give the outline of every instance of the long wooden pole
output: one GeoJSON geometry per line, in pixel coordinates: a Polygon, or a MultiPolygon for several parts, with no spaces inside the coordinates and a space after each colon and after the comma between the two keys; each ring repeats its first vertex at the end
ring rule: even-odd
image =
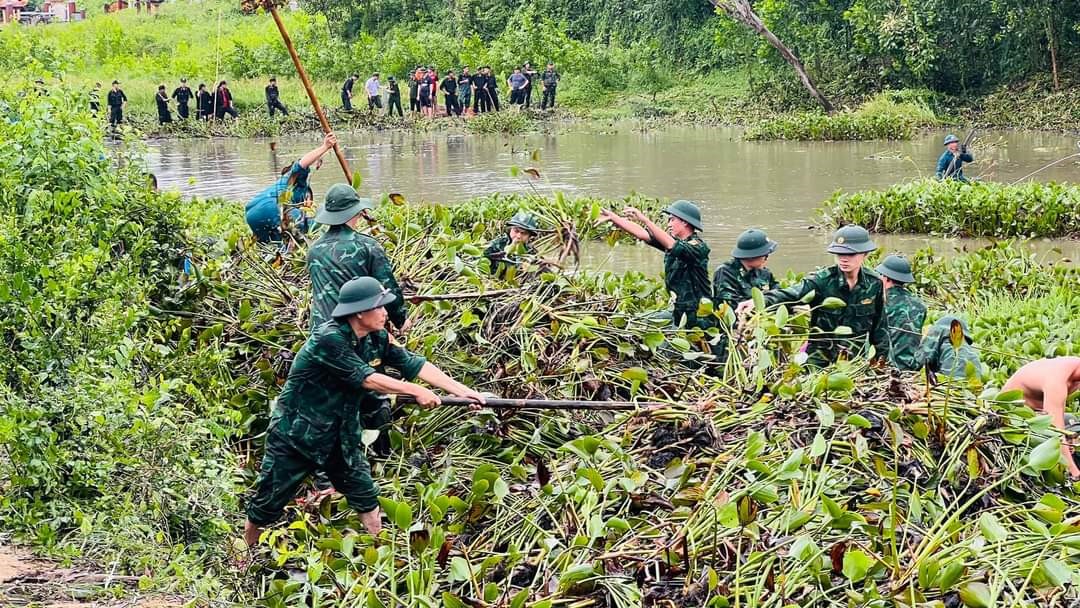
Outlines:
{"type": "MultiPolygon", "coordinates": [[[[301,80],[324,132],[330,134],[330,126],[322,110],[312,85],[304,69],[291,39],[277,10],[270,1],[266,5],[274,20],[301,80]]],[[[334,150],[335,154],[348,182],[352,185],[353,177],[345,158],[339,146],[335,143],[334,150]]]]}
{"type": "MultiPolygon", "coordinates": [[[[529,409],[552,410],[600,410],[607,411],[624,410],[651,409],[671,406],[669,404],[654,402],[598,401],[576,400],[513,399],[487,398],[485,407],[495,409],[529,409]]],[[[457,397],[440,396],[441,404],[447,406],[471,406],[474,402],[469,399],[457,397]]],[[[415,398],[408,395],[398,395],[398,399],[407,402],[415,403],[415,398]]]]}

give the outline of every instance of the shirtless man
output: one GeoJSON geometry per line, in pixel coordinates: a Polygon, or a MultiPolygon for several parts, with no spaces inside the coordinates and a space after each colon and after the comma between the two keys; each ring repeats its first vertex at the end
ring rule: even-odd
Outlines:
{"type": "MultiPolygon", "coordinates": [[[[1068,395],[1080,389],[1080,357],[1060,357],[1034,361],[1021,367],[1004,385],[1003,391],[1021,390],[1026,404],[1034,410],[1044,412],[1050,415],[1054,425],[1059,429],[1064,430],[1066,426],[1064,409],[1068,395]]],[[[1067,441],[1062,442],[1062,453],[1072,478],[1080,478],[1080,467],[1074,462],[1071,449],[1067,441]]]]}

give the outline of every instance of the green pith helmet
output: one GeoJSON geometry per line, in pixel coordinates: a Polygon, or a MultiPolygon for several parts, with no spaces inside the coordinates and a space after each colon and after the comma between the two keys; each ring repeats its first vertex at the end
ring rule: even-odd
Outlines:
{"type": "Polygon", "coordinates": [[[877,273],[896,282],[905,283],[914,283],[915,280],[911,271],[911,266],[909,261],[901,255],[889,255],[874,269],[877,273]]]}
{"type": "Polygon", "coordinates": [[[535,218],[530,214],[523,211],[518,211],[507,223],[507,227],[516,227],[526,231],[534,235],[538,232],[538,227],[535,218]]]}
{"type": "Polygon", "coordinates": [[[834,234],[833,242],[827,248],[827,253],[846,255],[871,252],[878,248],[871,239],[869,232],[865,228],[853,224],[842,227],[834,234]]]}
{"type": "Polygon", "coordinates": [[[376,309],[394,301],[397,297],[387,289],[377,280],[371,277],[360,277],[348,281],[340,288],[339,293],[338,303],[332,312],[332,317],[337,318],[376,309]]]}
{"type": "Polygon", "coordinates": [[[941,335],[948,336],[951,328],[953,320],[959,321],[965,340],[970,344],[973,340],[967,324],[965,320],[953,315],[946,315],[935,322],[930,331],[935,332],[941,335]]]}
{"type": "Polygon", "coordinates": [[[370,199],[359,197],[350,184],[340,183],[332,186],[327,192],[324,205],[314,218],[319,223],[329,225],[338,225],[345,224],[364,209],[373,209],[374,207],[370,199]]]}
{"type": "Polygon", "coordinates": [[[775,251],[778,247],[777,243],[768,238],[765,232],[759,229],[752,228],[741,233],[737,240],[736,246],[732,252],[732,257],[739,259],[751,259],[769,255],[775,251]]]}
{"type": "Polygon", "coordinates": [[[958,137],[954,134],[950,134],[945,137],[943,145],[948,145],[951,143],[956,143],[960,141],[958,137]]]}
{"type": "Polygon", "coordinates": [[[685,221],[698,230],[703,230],[700,210],[697,205],[687,200],[677,200],[667,207],[663,212],[669,215],[676,217],[685,221]]]}

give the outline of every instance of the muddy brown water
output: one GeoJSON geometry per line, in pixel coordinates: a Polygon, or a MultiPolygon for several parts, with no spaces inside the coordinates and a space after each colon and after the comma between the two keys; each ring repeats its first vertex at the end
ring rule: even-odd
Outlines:
{"type": "MultiPolygon", "coordinates": [[[[906,142],[745,142],[737,128],[680,126],[644,130],[632,122],[611,125],[561,128],[556,132],[517,136],[397,131],[348,133],[339,136],[352,169],[362,172],[365,193],[401,192],[411,201],[452,202],[494,192],[532,192],[524,179],[510,176],[510,166],[536,166],[544,176],[532,184],[541,192],[621,197],[636,191],[651,196],[691,199],[701,204],[714,266],[725,261],[736,236],[748,226],[763,227],[781,246],[769,263],[776,271],[808,270],[831,261],[823,249],[829,234],[812,229],[815,208],[833,192],[878,188],[933,173],[944,132],[930,132],[906,142]],[[541,150],[539,163],[529,159],[532,150],[541,150]]],[[[263,139],[166,140],[150,142],[149,163],[163,189],[178,189],[186,196],[220,196],[244,202],[273,182],[280,168],[320,143],[316,134],[263,139]]],[[[1010,182],[1078,150],[1076,137],[1040,132],[982,132],[977,147],[977,164],[964,170],[969,176],[1010,182]]],[[[647,247],[591,245],[584,250],[585,266],[659,271],[661,257],[647,247]]],[[[978,241],[910,235],[878,235],[875,240],[887,250],[910,252],[928,245],[944,251],[979,245],[978,241]]],[[[332,153],[313,177],[317,201],[330,185],[343,179],[332,153]]],[[[1080,182],[1080,164],[1074,159],[1042,171],[1034,179],[1080,182]]],[[[1058,249],[1075,260],[1080,253],[1080,242],[1040,240],[1030,244],[1041,251],[1058,249]]]]}

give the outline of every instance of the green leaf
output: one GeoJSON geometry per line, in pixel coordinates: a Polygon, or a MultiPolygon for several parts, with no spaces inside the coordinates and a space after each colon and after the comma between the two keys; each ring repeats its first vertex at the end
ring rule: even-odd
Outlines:
{"type": "Polygon", "coordinates": [[[1058,463],[1061,457],[1061,440],[1059,436],[1055,436],[1043,442],[1034,448],[1029,457],[1029,466],[1036,471],[1046,471],[1055,467],[1058,463]]]}
{"type": "Polygon", "coordinates": [[[648,373],[643,367],[632,367],[622,371],[622,377],[625,379],[637,382],[646,382],[648,379],[648,373]]]}
{"type": "Polygon", "coordinates": [[[464,581],[470,580],[470,566],[467,560],[460,556],[456,556],[451,559],[450,568],[451,582],[464,581]]]}
{"type": "Polygon", "coordinates": [[[953,586],[961,577],[964,571],[964,563],[960,560],[956,560],[947,565],[941,572],[938,581],[938,586],[941,592],[945,593],[951,590],[953,586]]]}
{"type": "Polygon", "coordinates": [[[816,290],[811,290],[805,295],[801,298],[800,302],[804,304],[808,304],[812,302],[816,297],[816,290]]]}
{"type": "Polygon", "coordinates": [[[807,536],[799,536],[793,543],[789,551],[789,555],[794,558],[804,562],[810,562],[815,559],[820,555],[820,550],[811,537],[807,536]]]}
{"type": "Polygon", "coordinates": [[[401,530],[408,530],[412,524],[413,516],[410,505],[406,502],[398,502],[394,516],[394,522],[401,530]]]}
{"type": "Polygon", "coordinates": [[[869,570],[874,564],[874,560],[860,550],[849,550],[844,554],[842,572],[851,582],[858,582],[865,579],[869,570]]]}
{"type": "Polygon", "coordinates": [[[512,600],[510,604],[510,608],[524,608],[529,596],[529,589],[523,589],[514,595],[512,600]]]}
{"type": "Polygon", "coordinates": [[[498,584],[494,582],[489,582],[484,585],[483,592],[484,600],[489,603],[494,602],[498,598],[499,592],[498,584]]]}
{"type": "Polygon", "coordinates": [[[442,597],[444,608],[467,608],[467,606],[456,596],[448,592],[443,592],[442,597]]]}
{"type": "Polygon", "coordinates": [[[759,288],[753,287],[751,293],[752,299],[754,303],[754,307],[756,311],[764,311],[766,308],[766,306],[763,294],[759,288]]]}
{"type": "Polygon", "coordinates": [[[362,176],[360,172],[354,170],[352,174],[352,180],[351,185],[354,190],[359,191],[363,182],[362,176]]]}
{"type": "Polygon", "coordinates": [[[1005,540],[1008,535],[1007,531],[997,518],[991,513],[982,513],[979,519],[979,523],[980,529],[984,538],[991,542],[1000,542],[1005,540]]]}
{"type": "Polygon", "coordinates": [[[833,373],[828,375],[828,381],[827,386],[829,391],[838,392],[848,392],[852,391],[854,387],[854,383],[851,377],[843,373],[833,373]]]}
{"type": "Polygon", "coordinates": [[[959,590],[959,595],[962,602],[969,608],[991,608],[995,602],[990,589],[985,583],[979,582],[969,582],[959,590]]]}
{"type": "Polygon", "coordinates": [[[845,421],[848,424],[857,428],[868,429],[872,426],[869,420],[858,414],[850,414],[845,421]]]}
{"type": "Polygon", "coordinates": [[[810,452],[809,454],[811,458],[816,458],[825,454],[827,450],[828,445],[823,435],[819,431],[815,436],[811,446],[810,452]]]}
{"type": "Polygon", "coordinates": [[[762,453],[766,445],[765,435],[759,431],[752,431],[747,438],[747,445],[745,457],[748,459],[753,459],[762,453]]]}
{"type": "Polygon", "coordinates": [[[1055,558],[1047,558],[1041,564],[1041,569],[1043,573],[1052,586],[1058,587],[1062,587],[1068,583],[1072,577],[1073,571],[1068,565],[1055,558]]]}
{"type": "Polygon", "coordinates": [[[847,306],[846,302],[840,298],[834,297],[828,297],[824,299],[820,307],[829,310],[834,310],[843,308],[847,306]]]}

